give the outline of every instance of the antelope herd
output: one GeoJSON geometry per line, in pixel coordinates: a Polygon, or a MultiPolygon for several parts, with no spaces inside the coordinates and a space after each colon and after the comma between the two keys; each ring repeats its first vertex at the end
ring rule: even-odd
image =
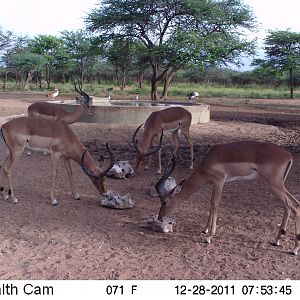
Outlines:
{"type": "MultiPolygon", "coordinates": [[[[189,198],[207,184],[211,184],[213,188],[208,219],[204,232],[207,236],[205,240],[209,244],[216,231],[217,214],[224,184],[236,180],[245,180],[260,179],[268,186],[271,191],[283,204],[284,209],[283,216],[274,245],[279,245],[282,237],[286,232],[289,218],[292,212],[295,217],[295,244],[293,252],[296,256],[300,246],[300,202],[285,188],[285,181],[292,166],[293,159],[291,154],[279,146],[274,144],[252,141],[237,142],[213,146],[195,169],[193,145],[190,135],[192,116],[190,112],[181,107],[174,106],[150,114],[146,121],[137,128],[133,134],[132,141],[137,153],[135,171],[137,171],[144,157],[149,156],[149,160],[144,169],[149,169],[152,154],[158,152],[158,173],[164,173],[155,185],[161,201],[158,219],[162,221],[179,209],[183,201],[189,198]],[[189,176],[168,192],[164,190],[164,184],[176,167],[176,157],[179,146],[179,129],[185,138],[190,148],[190,169],[194,169],[189,176]],[[161,158],[162,140],[165,132],[171,132],[174,148],[172,158],[168,160],[163,171],[161,158]],[[137,135],[144,124],[141,142],[138,142],[137,135]],[[154,146],[155,138],[159,138],[158,145],[154,146]]],[[[60,158],[62,158],[69,178],[72,196],[75,200],[80,198],[72,175],[71,160],[75,161],[89,178],[101,195],[106,192],[105,178],[114,164],[114,156],[108,144],[105,145],[110,157],[110,162],[104,168],[104,161],[96,162],[68,125],[77,121],[81,115],[93,115],[90,98],[81,88],[77,89],[75,84],[75,89],[80,95],[78,108],[72,112],[65,111],[59,105],[45,102],[34,103],[28,107],[28,117],[21,117],[9,121],[1,126],[0,139],[6,150],[6,156],[1,164],[0,177],[0,190],[6,199],[11,198],[14,204],[18,202],[12,183],[11,170],[14,163],[20,156],[25,149],[37,151],[45,151],[51,154],[52,168],[52,184],[50,192],[51,203],[55,206],[58,202],[55,196],[55,183],[60,158]]],[[[54,99],[58,94],[57,89],[54,94],[48,95],[54,99]]],[[[194,94],[189,96],[198,97],[194,94]]]]}

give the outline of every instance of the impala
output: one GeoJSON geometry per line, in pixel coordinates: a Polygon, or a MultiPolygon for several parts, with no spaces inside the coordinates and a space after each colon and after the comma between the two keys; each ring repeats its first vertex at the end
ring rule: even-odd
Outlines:
{"type": "Polygon", "coordinates": [[[39,102],[32,104],[28,107],[28,117],[36,117],[43,118],[56,121],[61,121],[67,124],[71,124],[75,122],[83,115],[95,115],[90,106],[90,97],[80,89],[79,87],[80,91],[78,91],[75,84],[76,91],[84,98],[79,100],[79,105],[74,112],[70,112],[66,111],[58,104],[49,103],[45,102],[39,102]]]}
{"type": "Polygon", "coordinates": [[[249,180],[259,178],[265,182],[275,196],[283,202],[284,210],[283,217],[275,243],[275,245],[279,245],[281,237],[286,233],[287,224],[291,211],[295,214],[295,242],[294,253],[296,256],[300,245],[300,202],[286,190],[284,183],[289,172],[293,162],[292,155],[282,148],[274,144],[250,141],[245,141],[221,145],[217,145],[211,148],[201,163],[188,178],[180,183],[170,192],[166,193],[163,188],[165,181],[175,168],[175,158],[173,158],[173,164],[169,171],[167,166],[164,174],[155,186],[159,194],[161,201],[161,206],[158,217],[160,220],[173,213],[183,200],[187,199],[195,192],[199,190],[206,184],[213,184],[213,190],[211,200],[211,206],[207,223],[204,231],[207,235],[206,242],[210,242],[216,231],[217,212],[220,201],[224,183],[237,180],[249,180]]]}
{"type": "Polygon", "coordinates": [[[101,194],[105,193],[106,189],[104,183],[105,177],[113,164],[113,156],[107,144],[106,146],[110,156],[111,162],[107,169],[103,170],[102,164],[98,165],[83,145],[78,139],[69,126],[62,122],[57,122],[50,120],[40,118],[21,117],[10,121],[2,125],[0,138],[7,150],[7,154],[1,167],[1,177],[4,187],[1,184],[1,191],[5,190],[7,193],[6,199],[10,196],[14,203],[18,202],[13,189],[11,178],[11,169],[14,163],[26,148],[38,151],[47,151],[51,153],[52,167],[52,183],[50,197],[53,205],[57,205],[58,203],[54,195],[55,189],[55,182],[57,175],[58,163],[60,158],[63,158],[65,167],[68,173],[72,194],[75,199],[79,199],[79,195],[75,191],[75,187],[72,172],[70,160],[74,161],[80,165],[82,169],[88,176],[94,185],[101,194]]]}
{"type": "Polygon", "coordinates": [[[179,142],[178,133],[179,129],[184,136],[189,145],[191,153],[191,162],[190,169],[193,169],[193,144],[190,137],[189,132],[191,124],[192,118],[191,113],[185,109],[181,107],[171,107],[163,110],[152,112],[146,121],[144,126],[144,130],[140,147],[137,142],[136,137],[139,130],[143,124],[140,125],[136,130],[133,135],[132,141],[138,153],[136,165],[136,171],[144,157],[149,155],[149,163],[146,167],[146,170],[150,164],[151,160],[151,154],[152,154],[158,151],[159,153],[158,157],[159,163],[158,173],[161,173],[162,166],[161,165],[161,138],[159,145],[155,150],[149,151],[149,150],[153,143],[154,138],[158,136],[162,131],[167,131],[171,132],[173,142],[175,147],[173,153],[175,157],[179,147],[179,142]]]}

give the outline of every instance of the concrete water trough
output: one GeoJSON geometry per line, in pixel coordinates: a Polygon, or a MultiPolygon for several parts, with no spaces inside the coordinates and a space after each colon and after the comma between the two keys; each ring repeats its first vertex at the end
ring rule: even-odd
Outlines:
{"type": "MultiPolygon", "coordinates": [[[[180,106],[191,112],[192,116],[192,124],[196,124],[209,122],[210,118],[210,109],[209,105],[192,103],[178,102],[164,102],[142,101],[118,100],[110,100],[102,98],[93,98],[92,107],[95,114],[94,116],[80,116],[79,122],[127,125],[138,125],[145,122],[151,113],[151,112],[161,110],[173,106],[180,106]]],[[[62,103],[58,103],[67,111],[72,111],[76,109],[76,100],[66,100],[62,103]]]]}

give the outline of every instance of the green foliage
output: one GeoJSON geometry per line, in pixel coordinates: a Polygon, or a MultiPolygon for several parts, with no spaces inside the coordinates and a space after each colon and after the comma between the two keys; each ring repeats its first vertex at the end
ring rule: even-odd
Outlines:
{"type": "Polygon", "coordinates": [[[61,37],[65,46],[65,51],[69,56],[70,60],[76,63],[72,66],[74,67],[72,77],[74,78],[78,77],[82,85],[85,78],[88,74],[88,71],[91,67],[94,62],[96,58],[100,53],[100,49],[95,47],[94,42],[91,36],[86,31],[82,30],[76,31],[64,31],[61,33],[61,37]]]}
{"type": "Polygon", "coordinates": [[[288,70],[291,68],[300,68],[300,33],[292,32],[288,30],[286,31],[270,31],[269,35],[266,37],[265,44],[265,50],[268,62],[275,68],[279,68],[282,70],[288,70]]]}
{"type": "Polygon", "coordinates": [[[0,51],[2,51],[6,49],[8,47],[9,47],[12,41],[12,32],[10,31],[3,31],[1,27],[0,28],[0,51]]]}
{"type": "MultiPolygon", "coordinates": [[[[264,73],[271,73],[272,69],[276,70],[280,70],[282,72],[289,72],[290,97],[293,98],[294,76],[294,71],[300,68],[300,33],[291,32],[289,29],[285,31],[270,31],[268,35],[265,40],[265,47],[266,59],[254,60],[254,65],[259,66],[259,71],[262,71],[264,73]]],[[[276,74],[276,71],[272,72],[276,74]]]]}
{"type": "Polygon", "coordinates": [[[152,87],[151,98],[156,100],[158,80],[164,79],[165,88],[175,72],[191,64],[204,65],[214,65],[224,63],[238,63],[238,57],[242,52],[251,53],[253,49],[253,43],[243,40],[241,29],[253,29],[255,23],[252,11],[240,0],[221,0],[217,1],[209,0],[186,0],[182,1],[174,0],[165,1],[159,0],[132,0],[128,1],[104,0],[99,7],[93,10],[86,19],[87,29],[98,35],[98,41],[108,43],[121,37],[136,40],[145,46],[141,48],[140,57],[146,59],[152,71],[152,87]]]}

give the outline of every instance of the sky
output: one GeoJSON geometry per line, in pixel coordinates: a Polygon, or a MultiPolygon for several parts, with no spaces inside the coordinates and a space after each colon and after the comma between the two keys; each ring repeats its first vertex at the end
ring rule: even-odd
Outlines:
{"type": "MultiPolygon", "coordinates": [[[[0,0],[0,26],[4,30],[10,30],[19,35],[28,35],[30,38],[40,34],[54,35],[59,36],[60,32],[66,30],[71,31],[75,31],[84,27],[84,19],[91,10],[96,7],[100,0],[52,0],[48,1],[34,0],[0,0]]],[[[258,37],[258,45],[263,45],[263,40],[269,30],[282,30],[291,29],[291,31],[300,32],[300,18],[299,16],[300,0],[244,0],[244,3],[249,5],[253,10],[259,24],[259,32],[250,35],[251,38],[258,37]]]]}
{"type": "MultiPolygon", "coordinates": [[[[84,17],[101,1],[97,0],[52,0],[48,1],[34,0],[0,0],[0,26],[5,30],[10,30],[17,34],[28,35],[32,37],[39,34],[46,34],[57,35],[64,30],[78,30],[84,26],[84,17]]],[[[300,0],[285,0],[281,1],[271,0],[244,0],[244,2],[252,7],[257,18],[261,25],[259,36],[265,36],[267,30],[285,29],[289,28],[293,31],[300,32],[300,18],[299,16],[300,0]]]]}
{"type": "Polygon", "coordinates": [[[3,30],[10,30],[19,35],[26,35],[33,37],[40,34],[51,35],[59,35],[60,32],[66,30],[70,31],[73,30],[75,31],[84,27],[84,19],[91,10],[91,9],[95,8],[99,0],[52,0],[48,1],[38,0],[0,0],[0,25],[3,30]]]}

